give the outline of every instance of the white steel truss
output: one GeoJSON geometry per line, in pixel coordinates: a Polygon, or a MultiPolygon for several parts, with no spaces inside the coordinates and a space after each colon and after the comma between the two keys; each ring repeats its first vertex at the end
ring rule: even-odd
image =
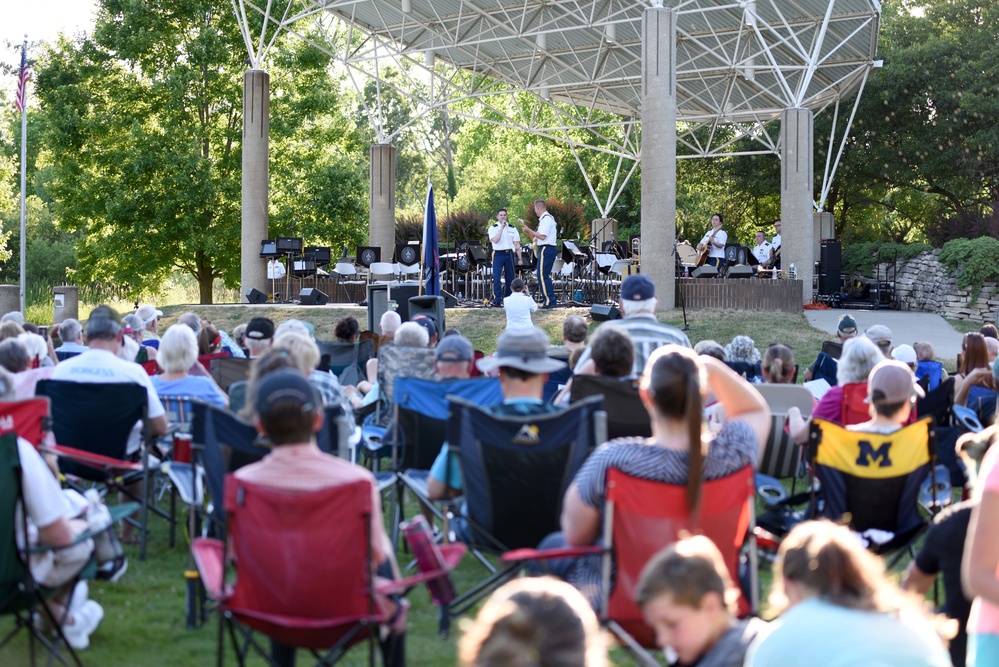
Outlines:
{"type": "MultiPolygon", "coordinates": [[[[608,193],[590,192],[603,216],[609,212],[641,159],[641,22],[646,3],[626,0],[316,0],[231,0],[253,66],[260,67],[281,30],[302,36],[319,22],[329,37],[308,40],[339,59],[358,91],[363,80],[375,80],[377,92],[388,86],[411,98],[421,115],[444,109],[449,115],[483,120],[567,143],[590,183],[578,150],[595,150],[617,160],[616,175],[608,193]],[[340,19],[343,27],[334,26],[329,17],[340,19]],[[384,76],[389,66],[396,76],[384,76]]],[[[835,113],[817,209],[824,205],[856,107],[854,103],[837,146],[836,135],[841,102],[860,94],[871,72],[881,64],[876,58],[881,7],[877,0],[675,0],[666,3],[677,11],[677,125],[679,158],[780,153],[778,119],[783,109],[799,107],[835,113]]],[[[380,103],[367,110],[379,141],[390,141],[409,125],[387,131],[381,124],[380,103]]]]}

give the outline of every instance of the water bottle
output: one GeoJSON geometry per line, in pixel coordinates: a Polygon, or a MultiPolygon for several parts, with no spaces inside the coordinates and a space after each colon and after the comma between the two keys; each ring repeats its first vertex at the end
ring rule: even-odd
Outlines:
{"type": "Polygon", "coordinates": [[[463,292],[461,291],[459,291],[457,295],[457,298],[458,302],[463,302],[464,300],[463,292]]]}
{"type": "Polygon", "coordinates": [[[792,281],[796,279],[796,271],[795,264],[792,262],[789,267],[789,277],[792,281]]]}
{"type": "MultiPolygon", "coordinates": [[[[423,515],[418,515],[411,520],[400,525],[402,531],[418,564],[421,573],[438,572],[444,570],[446,565],[443,555],[435,541],[433,531],[423,515]]],[[[453,583],[448,575],[427,581],[427,585],[432,598],[439,604],[447,604],[455,597],[456,593],[453,583]]]]}

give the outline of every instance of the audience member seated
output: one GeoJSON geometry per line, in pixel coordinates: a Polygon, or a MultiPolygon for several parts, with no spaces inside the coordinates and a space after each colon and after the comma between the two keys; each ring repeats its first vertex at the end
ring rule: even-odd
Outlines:
{"type": "Polygon", "coordinates": [[[216,383],[209,378],[190,375],[188,371],[192,364],[196,362],[198,354],[197,340],[189,327],[176,324],[167,329],[159,344],[157,362],[163,374],[153,376],[152,383],[159,396],[185,396],[192,397],[222,408],[228,407],[228,398],[216,383]]]}
{"type": "Polygon", "coordinates": [[[705,666],[741,666],[750,644],[767,626],[765,622],[753,617],[741,621],[736,618],[739,590],[733,583],[721,553],[709,538],[699,535],[684,538],[655,555],[644,568],[635,593],[637,602],[648,625],[654,629],[657,645],[675,658],[671,663],[705,666]]]}
{"type": "Polygon", "coordinates": [[[159,318],[163,316],[163,312],[157,309],[153,306],[148,304],[139,307],[134,313],[143,320],[144,326],[142,344],[154,348],[158,348],[160,339],[159,335],[158,326],[159,318]]]}
{"type": "Polygon", "coordinates": [[[892,348],[892,332],[886,325],[874,324],[865,331],[865,336],[877,345],[884,357],[890,358],[890,352],[892,348]]]}
{"type": "Polygon", "coordinates": [[[942,576],[944,597],[943,607],[940,611],[958,623],[957,633],[950,642],[949,650],[953,667],[966,667],[967,625],[972,602],[964,595],[961,584],[961,566],[969,524],[973,508],[977,505],[977,500],[969,500],[947,508],[935,517],[919,551],[909,565],[903,578],[902,587],[922,597],[928,593],[937,580],[938,573],[942,576]]]}
{"type": "Polygon", "coordinates": [[[244,358],[249,358],[246,342],[245,335],[248,323],[242,323],[232,328],[231,336],[235,344],[242,350],[244,358]]]}
{"type": "Polygon", "coordinates": [[[511,294],[502,301],[506,316],[506,328],[510,329],[523,328],[532,329],[534,325],[530,315],[538,309],[538,305],[530,295],[527,287],[522,278],[515,278],[510,284],[511,294]]]}
{"type": "Polygon", "coordinates": [[[58,360],[61,361],[86,351],[87,347],[83,344],[82,325],[77,319],[68,318],[58,325],[54,335],[58,335],[61,345],[55,350],[58,360]]]}
{"type": "Polygon", "coordinates": [[[774,586],[770,596],[770,609],[785,610],[771,625],[770,632],[751,647],[745,663],[747,667],[820,667],[836,665],[905,665],[909,667],[946,667],[950,665],[949,656],[937,629],[941,624],[926,616],[921,601],[898,590],[885,576],[883,563],[863,547],[848,528],[825,521],[811,521],[797,525],[783,541],[779,550],[774,573],[774,586]]]}
{"type": "Polygon", "coordinates": [[[999,386],[992,372],[992,367],[988,360],[988,352],[984,337],[977,333],[968,333],[963,337],[961,363],[958,372],[955,376],[955,404],[977,409],[979,400],[983,398],[983,403],[989,403],[986,414],[979,414],[980,418],[994,416],[996,392],[999,386]]]}
{"type": "Polygon", "coordinates": [[[471,369],[474,359],[474,351],[469,340],[459,334],[454,335],[448,335],[443,338],[435,349],[435,358],[434,367],[437,378],[441,380],[458,379],[469,379],[471,375],[471,369]]]}
{"type": "Polygon", "coordinates": [[[925,376],[929,376],[927,388],[930,391],[934,390],[942,382],[947,380],[949,376],[942,363],[935,359],[935,351],[931,343],[927,342],[918,342],[913,345],[917,361],[915,373],[918,379],[922,380],[925,376]]]}
{"type": "Polygon", "coordinates": [[[894,360],[902,363],[909,367],[914,374],[919,360],[918,359],[914,347],[907,344],[903,344],[895,347],[891,352],[890,358],[894,360]]]}
{"type": "Polygon", "coordinates": [[[606,642],[595,615],[580,593],[566,583],[548,577],[516,579],[496,590],[481,609],[474,623],[468,624],[459,646],[459,657],[463,667],[603,667],[608,664],[606,642]]]}
{"type": "MultiPolygon", "coordinates": [[[[590,340],[591,357],[584,365],[576,370],[576,375],[593,375],[608,378],[634,386],[637,393],[637,376],[633,373],[635,352],[633,343],[627,331],[613,322],[607,322],[600,325],[594,333],[590,340]]],[[[553,400],[555,405],[569,405],[571,396],[573,380],[570,378],[565,386],[553,400]]],[[[609,414],[608,421],[613,420],[613,416],[609,414]]]]}
{"type": "MultiPolygon", "coordinates": [[[[503,402],[490,408],[490,412],[497,415],[516,416],[527,416],[557,412],[558,408],[541,400],[547,375],[566,366],[564,362],[547,357],[548,335],[539,328],[528,329],[504,330],[498,337],[496,354],[476,361],[479,371],[485,374],[498,369],[501,390],[504,398],[503,402]]],[[[428,496],[432,501],[459,495],[463,485],[456,457],[451,456],[446,442],[431,468],[428,479],[428,496]]]]}
{"type": "Polygon", "coordinates": [[[254,317],[247,323],[245,333],[245,341],[249,358],[254,359],[263,355],[272,345],[275,332],[275,326],[272,320],[262,317],[254,317]]]}
{"type": "Polygon", "coordinates": [[[885,434],[894,433],[911,421],[915,406],[915,400],[924,396],[924,392],[910,368],[900,361],[885,360],[876,365],[868,377],[866,402],[869,406],[870,420],[847,426],[851,430],[870,433],[885,434]]]}
{"type": "Polygon", "coordinates": [[[288,351],[297,363],[299,369],[309,382],[319,393],[325,405],[340,405],[347,414],[353,414],[350,405],[336,376],[331,373],[318,370],[321,354],[317,345],[311,337],[296,330],[279,333],[274,339],[274,349],[288,351]]]}
{"type": "Polygon", "coordinates": [[[726,358],[726,363],[738,373],[751,382],[757,383],[762,380],[760,369],[761,355],[752,338],[744,335],[739,335],[734,337],[732,341],[725,346],[726,358]]]}
{"type": "Polygon", "coordinates": [[[141,318],[134,314],[123,315],[124,334],[136,342],[138,349],[134,361],[139,364],[143,364],[157,359],[157,349],[143,344],[144,323],[141,318]]]}
{"type": "Polygon", "coordinates": [[[999,340],[991,337],[985,337],[985,341],[987,349],[989,364],[993,364],[999,357],[999,340]]]}
{"type": "Polygon", "coordinates": [[[764,383],[783,384],[795,384],[795,365],[794,352],[789,346],[777,343],[769,345],[763,355],[761,366],[761,374],[764,383]]]}
{"type": "Polygon", "coordinates": [[[336,324],[334,330],[335,341],[339,343],[346,343],[348,344],[357,342],[360,330],[359,324],[356,318],[348,315],[340,319],[336,324]]]}
{"type": "Polygon", "coordinates": [[[996,340],[999,339],[999,329],[996,325],[992,324],[985,324],[980,328],[979,333],[987,339],[992,339],[996,340]]]}
{"type": "Polygon", "coordinates": [[[584,318],[578,315],[567,315],[563,322],[562,331],[563,341],[561,345],[550,345],[548,351],[548,357],[567,360],[574,351],[581,351],[585,349],[588,332],[588,326],[584,318]]]}
{"type": "MultiPolygon", "coordinates": [[[[837,375],[838,385],[830,388],[823,396],[813,410],[811,417],[816,417],[845,426],[866,421],[869,417],[869,406],[865,401],[867,394],[867,383],[871,370],[885,358],[879,348],[865,335],[845,341],[838,366],[837,375]]],[[[790,407],[787,414],[789,430],[796,442],[803,443],[807,440],[811,419],[805,421],[796,407],[790,407]]]]}
{"type": "Polygon", "coordinates": [[[0,341],[0,366],[13,374],[12,383],[16,400],[22,400],[34,397],[36,385],[39,380],[51,378],[55,368],[51,367],[32,368],[32,361],[29,351],[23,342],[16,338],[0,341]]]}
{"type": "MultiPolygon", "coordinates": [[[[845,341],[857,336],[859,332],[856,321],[852,315],[847,314],[840,317],[838,322],[836,335],[837,342],[827,341],[823,343],[822,352],[834,359],[839,359],[842,352],[842,346],[845,341]]],[[[816,377],[817,364],[819,360],[818,359],[805,371],[802,378],[806,381],[810,381],[816,377]]]]}
{"type": "Polygon", "coordinates": [[[723,362],[727,361],[727,355],[724,346],[714,340],[707,339],[699,342],[694,346],[695,352],[699,355],[706,355],[717,359],[723,362]]]}
{"type": "Polygon", "coordinates": [[[28,350],[31,360],[31,364],[32,368],[52,367],[56,364],[56,360],[53,360],[49,355],[49,341],[45,340],[41,335],[26,331],[17,337],[25,346],[28,350]]]}
{"type": "Polygon", "coordinates": [[[19,325],[23,325],[26,321],[24,315],[19,311],[11,311],[4,314],[0,319],[0,324],[8,322],[13,322],[19,325]]]}
{"type": "MultiPolygon", "coordinates": [[[[641,374],[650,356],[655,349],[667,344],[673,344],[688,348],[692,347],[687,337],[680,329],[661,323],[655,318],[658,302],[653,281],[645,274],[635,274],[627,277],[622,284],[619,306],[623,319],[614,322],[627,330],[632,339],[636,353],[633,373],[637,375],[641,374]]],[[[590,351],[588,347],[581,355],[577,363],[577,367],[589,359],[590,351]]]]}
{"type": "MultiPolygon", "coordinates": [[[[701,481],[724,477],[748,465],[756,466],[769,433],[770,412],[764,399],[752,386],[723,363],[711,357],[697,357],[690,349],[668,344],[652,353],[641,380],[641,397],[652,417],[652,439],[628,438],[612,441],[598,448],[582,466],[566,493],[561,520],[562,532],[546,537],[539,549],[593,544],[600,536],[606,495],[606,472],[612,466],[630,475],[670,484],[686,484],[688,506],[693,513],[700,504],[701,481]],[[717,397],[729,418],[717,434],[708,437],[703,420],[703,404],[708,390],[717,397]]],[[[600,556],[555,561],[549,569],[578,587],[593,604],[598,600],[601,580],[600,556]]]]}
{"type": "Polygon", "coordinates": [[[432,348],[437,345],[439,338],[438,330],[435,322],[433,318],[424,314],[414,316],[410,321],[419,325],[425,329],[428,335],[428,342],[427,346],[432,348]]]}
{"type": "Polygon", "coordinates": [[[222,338],[217,328],[213,325],[206,322],[198,333],[199,356],[204,357],[229,356],[228,352],[223,349],[222,342],[222,338]]]}
{"type": "Polygon", "coordinates": [[[968,647],[968,664],[980,667],[999,664],[999,573],[999,543],[996,538],[999,533],[999,445],[999,425],[995,425],[978,434],[964,435],[957,445],[963,448],[970,440],[988,448],[981,463],[978,488],[979,506],[972,511],[962,563],[961,580],[965,595],[973,601],[967,628],[969,638],[968,647]]]}
{"type": "Polygon", "coordinates": [[[379,347],[386,345],[392,342],[398,329],[402,324],[400,315],[395,310],[387,310],[381,317],[379,323],[379,347]]]}
{"type": "Polygon", "coordinates": [[[19,323],[9,320],[0,324],[0,341],[1,341],[11,338],[16,338],[25,331],[19,323]]]}
{"type": "MultiPolygon", "coordinates": [[[[372,473],[345,460],[321,452],[316,443],[316,435],[323,423],[322,400],[311,384],[301,373],[291,370],[281,370],[269,374],[260,381],[254,400],[255,425],[272,446],[272,451],[260,461],[240,468],[235,474],[239,479],[292,493],[327,489],[363,480],[370,484],[372,497],[371,529],[370,533],[372,557],[380,576],[387,579],[399,578],[392,546],[384,527],[379,493],[372,473]]],[[[405,663],[405,615],[395,599],[376,597],[383,612],[392,619],[391,625],[383,629],[382,648],[385,665],[402,667],[405,663]]],[[[279,665],[294,665],[295,649],[272,642],[272,656],[279,665]]],[[[280,346],[283,340],[299,334],[283,334],[275,343],[280,346]]]]}

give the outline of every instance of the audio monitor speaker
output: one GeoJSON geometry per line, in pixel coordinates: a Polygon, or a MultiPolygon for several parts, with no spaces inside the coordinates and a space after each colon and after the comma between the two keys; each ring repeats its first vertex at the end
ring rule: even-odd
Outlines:
{"type": "Polygon", "coordinates": [[[438,335],[442,336],[446,328],[445,317],[445,296],[439,296],[423,295],[409,298],[409,321],[413,320],[417,315],[424,314],[428,315],[433,318],[438,329],[438,335]]]}
{"type": "Polygon", "coordinates": [[[317,289],[313,288],[304,288],[300,291],[299,298],[300,305],[326,305],[330,298],[324,293],[317,289]]]}
{"type": "Polygon", "coordinates": [[[754,274],[753,268],[747,265],[735,265],[728,268],[726,275],[727,278],[751,278],[754,274]]]}
{"type": "Polygon", "coordinates": [[[718,273],[717,269],[713,266],[705,265],[694,269],[691,273],[691,278],[712,278],[717,277],[718,273]]]}
{"type": "Polygon", "coordinates": [[[615,306],[596,304],[590,308],[590,315],[593,321],[601,322],[620,319],[622,318],[621,311],[615,306]]]}
{"type": "Polygon", "coordinates": [[[267,295],[263,292],[252,287],[246,294],[247,301],[251,304],[262,304],[267,302],[267,295]]]}

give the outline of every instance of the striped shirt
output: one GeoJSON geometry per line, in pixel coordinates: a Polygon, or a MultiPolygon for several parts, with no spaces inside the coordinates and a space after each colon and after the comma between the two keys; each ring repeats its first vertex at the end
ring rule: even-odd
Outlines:
{"type": "MultiPolygon", "coordinates": [[[[641,376],[647,361],[655,349],[667,344],[673,344],[688,348],[692,347],[688,338],[684,333],[675,327],[661,323],[654,317],[650,315],[638,315],[617,320],[612,323],[626,330],[631,337],[635,348],[635,359],[633,367],[633,374],[641,376]]],[[[581,354],[576,366],[578,368],[591,357],[591,350],[588,345],[581,354]]]]}

